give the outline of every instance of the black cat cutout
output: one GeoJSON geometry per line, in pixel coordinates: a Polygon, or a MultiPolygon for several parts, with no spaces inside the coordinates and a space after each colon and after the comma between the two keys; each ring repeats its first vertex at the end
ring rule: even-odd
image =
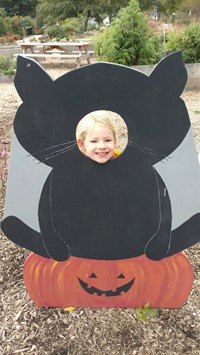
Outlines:
{"type": "MultiPolygon", "coordinates": [[[[157,65],[149,77],[138,71],[124,66],[108,63],[97,63],[71,71],[54,81],[47,74],[35,61],[19,56],[15,81],[16,88],[23,102],[17,112],[14,124],[14,131],[19,143],[26,151],[27,159],[34,157],[38,161],[50,167],[47,178],[41,191],[38,209],[39,231],[33,228],[15,215],[9,214],[9,206],[0,227],[8,238],[17,244],[45,257],[61,261],[67,260],[71,256],[100,260],[114,260],[132,258],[145,254],[149,259],[158,260],[170,256],[200,241],[200,201],[198,193],[200,179],[198,162],[194,147],[187,110],[183,101],[180,97],[187,79],[186,69],[182,61],[181,53],[177,52],[166,57],[157,65]],[[77,146],[75,139],[75,130],[80,119],[88,113],[97,110],[107,110],[116,112],[124,119],[128,128],[129,142],[125,150],[119,157],[104,164],[99,164],[82,155],[77,146]],[[176,192],[170,194],[168,184],[172,186],[180,184],[181,197],[185,203],[180,206],[180,216],[184,216],[176,227],[172,225],[174,213],[172,201],[176,192]],[[184,208],[187,208],[188,193],[192,188],[196,196],[195,209],[188,207],[189,211],[184,215],[184,208]],[[182,150],[193,154],[179,161],[179,154],[182,150]],[[186,165],[184,176],[177,183],[175,170],[183,172],[186,165]],[[167,178],[162,177],[162,170],[169,166],[167,178]],[[184,180],[191,183],[188,187],[184,180]]],[[[23,179],[26,168],[25,162],[21,175],[21,189],[26,184],[23,179]]],[[[28,189],[34,200],[34,187],[28,189]]],[[[25,208],[31,216],[28,204],[25,208]]],[[[190,195],[191,202],[194,197],[190,195]]]]}

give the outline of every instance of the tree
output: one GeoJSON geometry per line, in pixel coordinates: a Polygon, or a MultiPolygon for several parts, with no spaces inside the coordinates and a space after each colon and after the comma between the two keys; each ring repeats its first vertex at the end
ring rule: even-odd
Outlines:
{"type": "Polygon", "coordinates": [[[199,0],[183,0],[183,1],[180,7],[180,10],[188,14],[188,16],[190,12],[191,13],[191,17],[198,16],[196,17],[200,17],[200,7],[199,0]]]}
{"type": "Polygon", "coordinates": [[[139,0],[140,9],[143,11],[145,11],[151,8],[151,6],[152,8],[155,2],[155,0],[139,0]]]}
{"type": "Polygon", "coordinates": [[[96,0],[75,0],[75,3],[77,3],[77,12],[78,16],[81,15],[85,17],[85,23],[84,30],[88,29],[87,28],[88,21],[90,17],[94,17],[99,23],[101,20],[100,13],[101,15],[101,5],[100,1],[96,0]]]}
{"type": "Polygon", "coordinates": [[[98,37],[95,45],[97,54],[100,60],[117,63],[125,65],[129,65],[150,64],[159,60],[159,48],[161,45],[160,39],[153,37],[150,39],[148,30],[147,19],[141,11],[137,0],[131,0],[128,6],[121,10],[119,16],[113,21],[108,29],[98,37]]]}
{"type": "Polygon", "coordinates": [[[6,32],[6,27],[4,21],[5,16],[6,18],[6,13],[4,9],[2,8],[0,8],[0,36],[4,35],[6,32]]]}
{"type": "Polygon", "coordinates": [[[68,17],[73,17],[77,15],[75,8],[72,1],[68,0],[60,0],[55,2],[55,0],[39,0],[36,9],[36,16],[39,21],[42,25],[52,25],[56,23],[56,22],[64,19],[68,17]]]}
{"type": "Polygon", "coordinates": [[[100,0],[99,2],[101,6],[101,11],[107,15],[108,15],[110,21],[110,23],[115,16],[116,16],[120,9],[128,5],[129,1],[130,0],[100,0]]]}
{"type": "Polygon", "coordinates": [[[44,24],[51,25],[55,24],[57,21],[61,21],[71,17],[77,17],[81,15],[85,16],[86,20],[86,24],[89,17],[93,16],[98,17],[100,10],[100,4],[98,0],[57,0],[55,3],[55,0],[40,0],[36,10],[37,16],[44,24]]]}
{"type": "Polygon", "coordinates": [[[34,17],[35,15],[36,6],[38,2],[38,0],[0,0],[0,7],[5,9],[7,16],[17,16],[15,15],[22,16],[30,16],[34,17]]]}
{"type": "Polygon", "coordinates": [[[51,25],[70,17],[77,17],[81,15],[85,17],[85,28],[89,18],[93,17],[99,22],[101,22],[103,18],[103,15],[108,15],[111,20],[122,7],[128,4],[128,0],[57,0],[55,3],[55,0],[39,0],[37,8],[37,17],[41,20],[46,24],[51,25]]]}
{"type": "Polygon", "coordinates": [[[159,12],[163,12],[169,15],[176,12],[180,7],[182,3],[185,0],[154,0],[154,1],[157,6],[159,12]]]}

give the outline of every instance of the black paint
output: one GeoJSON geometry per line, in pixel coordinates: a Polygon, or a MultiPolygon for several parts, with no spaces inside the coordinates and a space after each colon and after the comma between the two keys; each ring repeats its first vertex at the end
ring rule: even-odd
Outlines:
{"type": "Polygon", "coordinates": [[[14,129],[19,142],[31,155],[53,168],[43,187],[38,211],[41,234],[35,231],[14,216],[7,217],[2,223],[2,231],[14,242],[45,257],[51,257],[58,261],[65,260],[71,255],[85,258],[111,260],[135,257],[146,253],[149,258],[157,260],[182,250],[200,240],[200,214],[195,215],[171,233],[171,225],[172,216],[170,199],[164,182],[152,165],[164,159],[179,146],[190,128],[189,117],[184,103],[179,97],[183,90],[187,79],[186,70],[182,62],[181,53],[177,52],[162,60],[149,77],[133,69],[109,63],[97,63],[69,72],[54,82],[36,62],[19,56],[15,84],[23,103],[18,110],[14,124],[14,129]],[[104,164],[99,164],[82,155],[76,145],[64,153],[58,150],[63,149],[64,145],[57,146],[75,140],[76,125],[85,114],[99,109],[104,109],[116,112],[123,117],[127,125],[129,134],[129,143],[126,149],[119,157],[104,164]]]}

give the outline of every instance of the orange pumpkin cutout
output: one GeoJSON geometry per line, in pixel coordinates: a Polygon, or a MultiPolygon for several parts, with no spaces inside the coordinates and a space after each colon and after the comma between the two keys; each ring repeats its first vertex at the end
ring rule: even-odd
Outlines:
{"type": "Polygon", "coordinates": [[[125,307],[132,308],[143,306],[148,302],[151,307],[160,308],[178,308],[185,302],[192,288],[193,280],[193,270],[189,261],[185,255],[181,252],[170,257],[157,261],[152,261],[143,255],[138,257],[120,260],[97,260],[72,257],[66,261],[60,262],[45,258],[33,253],[26,259],[24,266],[24,279],[27,290],[30,296],[37,306],[48,307],[65,307],[69,306],[78,307],[125,307]]]}

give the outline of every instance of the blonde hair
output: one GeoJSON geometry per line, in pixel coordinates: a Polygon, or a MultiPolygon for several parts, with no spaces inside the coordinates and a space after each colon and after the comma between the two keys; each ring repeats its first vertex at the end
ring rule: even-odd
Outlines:
{"type": "Polygon", "coordinates": [[[115,144],[117,141],[117,131],[114,124],[113,123],[110,118],[109,111],[101,110],[97,110],[99,111],[94,111],[88,114],[81,119],[78,124],[76,130],[76,138],[77,142],[81,139],[83,142],[85,139],[87,134],[90,133],[97,124],[104,126],[108,128],[112,131],[115,144]]]}

